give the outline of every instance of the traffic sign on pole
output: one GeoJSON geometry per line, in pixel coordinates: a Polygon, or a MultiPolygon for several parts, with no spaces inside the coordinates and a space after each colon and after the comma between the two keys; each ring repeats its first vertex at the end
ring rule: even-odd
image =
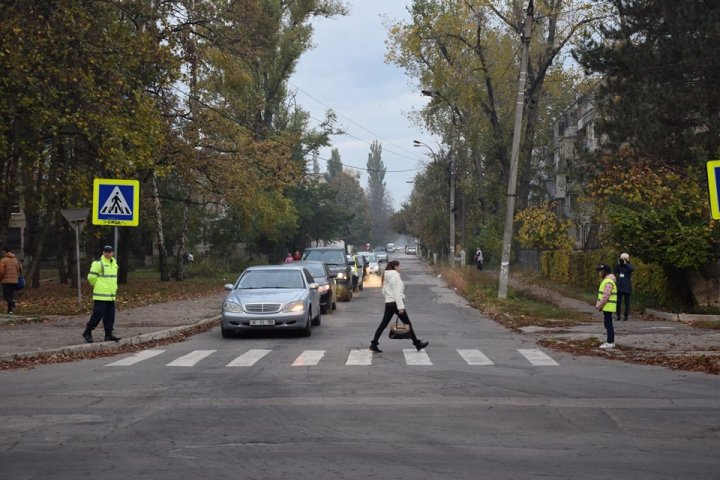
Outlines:
{"type": "Polygon", "coordinates": [[[720,220],[720,199],[719,201],[720,193],[720,160],[712,160],[707,162],[708,187],[709,191],[710,202],[712,218],[715,219],[720,220]]]}
{"type": "Polygon", "coordinates": [[[140,190],[139,181],[135,180],[109,179],[94,179],[93,191],[92,224],[97,225],[128,226],[139,226],[139,204],[140,190]]]}

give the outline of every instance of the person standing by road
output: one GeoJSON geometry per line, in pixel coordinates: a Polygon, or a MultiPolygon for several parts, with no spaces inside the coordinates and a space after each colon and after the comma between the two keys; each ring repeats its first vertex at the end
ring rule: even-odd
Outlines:
{"type": "Polygon", "coordinates": [[[481,250],[480,247],[478,247],[474,256],[474,261],[478,270],[482,270],[483,268],[483,255],[481,250]]]}
{"type": "Polygon", "coordinates": [[[383,352],[379,349],[379,339],[385,329],[394,315],[398,315],[401,321],[410,327],[410,335],[414,346],[419,351],[428,346],[429,342],[419,340],[416,335],[406,311],[404,301],[404,284],[399,273],[400,261],[393,260],[388,262],[382,278],[382,290],[385,300],[385,308],[383,318],[375,333],[369,349],[373,352],[379,353],[383,352]]]}
{"type": "Polygon", "coordinates": [[[104,341],[119,341],[120,337],[115,336],[113,332],[115,313],[115,304],[117,289],[118,264],[115,259],[113,247],[108,245],[103,248],[103,253],[99,260],[93,262],[87,277],[88,281],[93,288],[93,297],[94,303],[93,312],[81,336],[89,343],[93,343],[92,332],[102,319],[105,334],[104,341]]]}
{"type": "Polygon", "coordinates": [[[623,304],[623,302],[625,307],[623,320],[627,322],[629,312],[630,298],[632,291],[631,277],[635,267],[630,262],[629,254],[622,253],[617,265],[614,270],[617,280],[618,299],[617,306],[617,321],[620,321],[621,312],[623,304]]]}
{"type": "Polygon", "coordinates": [[[18,279],[22,272],[22,266],[16,256],[12,251],[11,247],[5,246],[3,249],[3,255],[0,261],[0,283],[2,284],[3,296],[7,304],[7,314],[13,314],[15,309],[16,304],[14,300],[14,292],[18,287],[18,279]]]}
{"type": "Polygon", "coordinates": [[[607,334],[607,340],[598,348],[605,349],[611,349],[615,347],[613,319],[613,314],[617,309],[617,293],[616,278],[611,272],[610,266],[600,264],[597,268],[601,282],[599,287],[596,305],[596,309],[603,312],[604,318],[604,324],[607,334]]]}

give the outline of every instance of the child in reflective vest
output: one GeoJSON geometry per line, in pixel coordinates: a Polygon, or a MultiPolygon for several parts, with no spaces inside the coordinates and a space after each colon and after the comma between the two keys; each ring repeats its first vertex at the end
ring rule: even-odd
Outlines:
{"type": "Polygon", "coordinates": [[[596,268],[601,281],[598,291],[598,295],[596,305],[596,309],[603,312],[604,318],[604,324],[607,334],[607,341],[600,346],[601,349],[611,349],[615,347],[614,338],[614,329],[612,321],[613,314],[617,309],[617,293],[616,278],[611,272],[610,266],[605,265],[601,265],[596,268]]]}

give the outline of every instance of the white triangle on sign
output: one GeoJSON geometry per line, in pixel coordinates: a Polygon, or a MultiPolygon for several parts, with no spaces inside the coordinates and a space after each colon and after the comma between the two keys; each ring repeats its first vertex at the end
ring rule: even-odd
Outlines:
{"type": "Polygon", "coordinates": [[[132,210],[123,195],[119,187],[115,186],[100,211],[101,214],[110,215],[132,216],[132,210]]]}

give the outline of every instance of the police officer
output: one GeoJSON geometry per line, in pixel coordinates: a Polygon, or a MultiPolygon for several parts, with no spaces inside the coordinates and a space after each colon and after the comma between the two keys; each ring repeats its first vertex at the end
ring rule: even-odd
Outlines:
{"type": "Polygon", "coordinates": [[[596,309],[603,312],[604,320],[604,324],[607,334],[607,340],[598,348],[605,349],[611,349],[615,347],[615,342],[614,327],[612,322],[613,316],[617,309],[617,291],[616,279],[609,266],[602,264],[597,267],[597,271],[601,282],[598,289],[598,295],[596,305],[596,309]]]}
{"type": "Polygon", "coordinates": [[[87,277],[88,281],[93,288],[93,297],[94,303],[93,312],[82,335],[88,344],[93,342],[92,331],[102,319],[105,332],[104,341],[117,341],[121,339],[113,334],[115,311],[115,304],[117,289],[118,264],[114,257],[113,247],[108,245],[103,248],[103,253],[100,259],[93,262],[87,277]]]}

